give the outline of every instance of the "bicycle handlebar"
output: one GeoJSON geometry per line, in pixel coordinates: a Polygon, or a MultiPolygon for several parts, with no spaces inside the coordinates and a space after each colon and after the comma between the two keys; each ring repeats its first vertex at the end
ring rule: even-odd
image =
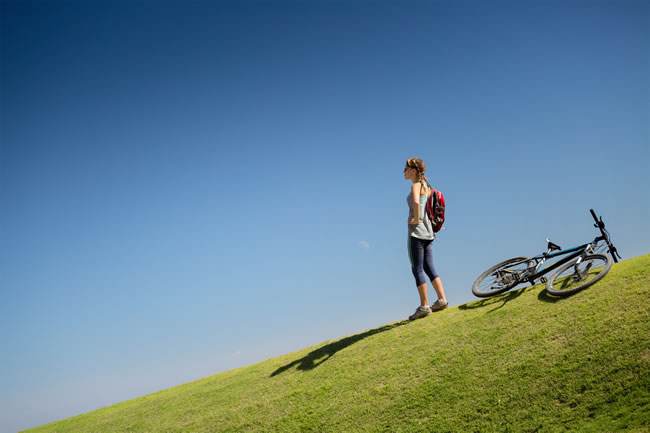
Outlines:
{"type": "Polygon", "coordinates": [[[601,216],[599,219],[598,217],[593,209],[590,209],[590,212],[595,222],[596,222],[595,227],[599,228],[600,232],[601,232],[602,236],[607,244],[609,251],[614,261],[614,262],[618,262],[617,257],[621,258],[620,254],[618,254],[616,247],[612,244],[609,235],[605,229],[605,224],[601,216]]]}
{"type": "Polygon", "coordinates": [[[602,229],[606,228],[601,216],[600,220],[593,209],[590,209],[590,212],[596,224],[595,226],[600,229],[602,234],[605,235],[605,234],[602,229]]]}

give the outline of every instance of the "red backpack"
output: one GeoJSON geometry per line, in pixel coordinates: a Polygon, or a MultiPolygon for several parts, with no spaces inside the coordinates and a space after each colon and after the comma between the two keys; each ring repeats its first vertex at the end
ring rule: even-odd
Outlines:
{"type": "Polygon", "coordinates": [[[431,188],[431,193],[427,199],[425,207],[425,211],[429,218],[432,224],[433,231],[438,232],[440,231],[445,220],[445,201],[443,193],[435,188],[431,188]]]}

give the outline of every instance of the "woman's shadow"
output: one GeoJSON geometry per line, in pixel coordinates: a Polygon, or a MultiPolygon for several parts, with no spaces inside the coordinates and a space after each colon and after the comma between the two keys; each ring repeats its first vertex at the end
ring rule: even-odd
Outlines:
{"type": "Polygon", "coordinates": [[[297,365],[297,370],[308,371],[318,366],[327,360],[337,352],[365,338],[378,333],[387,331],[396,327],[409,323],[408,319],[403,321],[372,329],[362,333],[347,337],[326,345],[314,350],[302,358],[298,359],[275,370],[270,376],[273,377],[297,365]]]}

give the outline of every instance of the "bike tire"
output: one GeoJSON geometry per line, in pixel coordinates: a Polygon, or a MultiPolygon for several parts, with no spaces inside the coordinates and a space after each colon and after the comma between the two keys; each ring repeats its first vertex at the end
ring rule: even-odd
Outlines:
{"type": "Polygon", "coordinates": [[[600,267],[597,268],[597,271],[590,280],[586,280],[581,284],[578,282],[584,279],[580,275],[580,280],[576,280],[575,269],[571,275],[571,268],[575,266],[576,262],[574,261],[569,262],[559,268],[553,276],[547,282],[546,291],[553,296],[564,297],[569,296],[587,288],[599,281],[608,273],[612,266],[612,262],[607,255],[601,254],[592,254],[584,257],[578,266],[586,267],[586,274],[588,274],[593,265],[600,263],[600,267]],[[579,283],[574,286],[566,288],[567,282],[574,282],[579,283]]]}
{"type": "Polygon", "coordinates": [[[503,261],[491,267],[477,277],[472,286],[472,293],[476,296],[482,298],[490,297],[504,292],[511,289],[520,283],[521,281],[512,284],[501,286],[492,290],[485,291],[479,290],[483,281],[490,276],[499,270],[508,268],[508,267],[518,263],[527,261],[529,257],[515,257],[504,261],[503,261]]]}

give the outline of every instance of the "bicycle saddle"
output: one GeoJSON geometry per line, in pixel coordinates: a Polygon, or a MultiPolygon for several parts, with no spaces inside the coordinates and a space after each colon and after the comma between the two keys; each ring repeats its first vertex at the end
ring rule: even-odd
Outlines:
{"type": "Polygon", "coordinates": [[[548,241],[548,247],[550,251],[557,250],[561,250],[562,248],[558,245],[550,241],[548,241]]]}

